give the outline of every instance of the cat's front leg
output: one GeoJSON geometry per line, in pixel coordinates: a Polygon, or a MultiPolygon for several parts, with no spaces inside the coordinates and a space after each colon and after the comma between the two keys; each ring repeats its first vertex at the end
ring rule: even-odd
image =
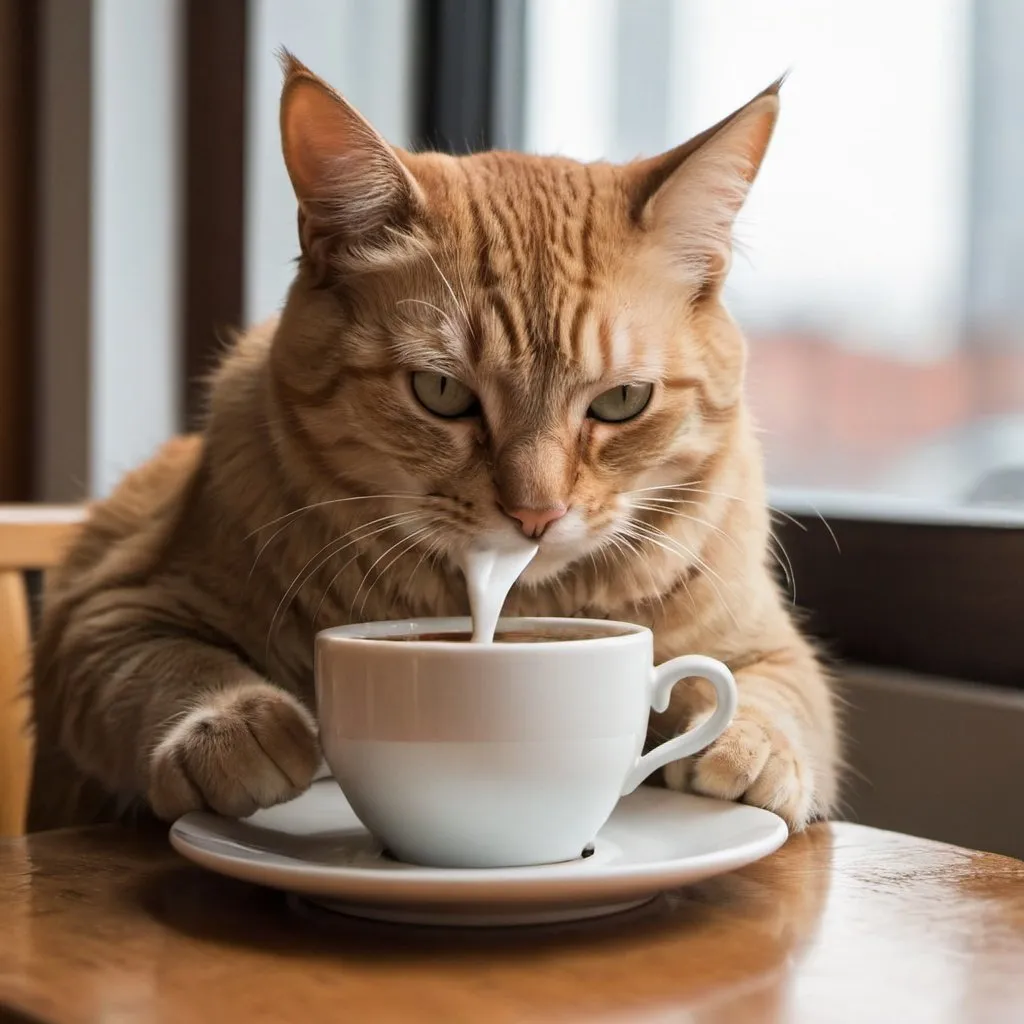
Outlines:
{"type": "MultiPolygon", "coordinates": [[[[729,800],[739,800],[772,810],[784,818],[791,829],[802,830],[810,821],[828,814],[836,799],[838,747],[834,709],[828,681],[812,652],[800,642],[791,649],[783,649],[734,671],[739,691],[739,706],[734,720],[718,740],[694,758],[668,765],[663,774],[668,787],[729,800]]],[[[711,713],[706,707],[676,719],[678,732],[685,731],[711,713]]]]}
{"type": "Polygon", "coordinates": [[[68,626],[47,631],[37,653],[35,703],[39,732],[54,739],[81,772],[124,800],[144,799],[159,817],[170,820],[188,811],[207,808],[232,816],[242,816],[298,795],[311,783],[320,760],[316,723],[297,696],[267,681],[230,651],[186,637],[153,637],[147,602],[126,603],[117,591],[107,590],[80,604],[67,616],[68,626]],[[129,608],[111,625],[107,606],[116,600],[129,608]]]}
{"type": "Polygon", "coordinates": [[[320,761],[316,724],[301,703],[289,693],[267,682],[246,682],[206,695],[172,725],[150,755],[147,800],[156,815],[169,821],[190,810],[208,807],[227,816],[241,817],[295,797],[310,785],[320,761]]]}

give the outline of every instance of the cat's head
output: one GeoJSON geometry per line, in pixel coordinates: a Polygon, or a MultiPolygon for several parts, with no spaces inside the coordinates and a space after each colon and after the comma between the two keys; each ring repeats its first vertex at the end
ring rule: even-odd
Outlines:
{"type": "Polygon", "coordinates": [[[525,534],[540,537],[541,549],[528,575],[540,581],[624,536],[658,485],[700,480],[722,450],[742,411],[743,340],[719,301],[730,260],[732,225],[768,146],[778,111],[778,83],[717,125],[667,154],[621,166],[503,153],[464,156],[407,153],[390,146],[348,103],[299,63],[286,55],[281,125],[285,161],[299,202],[300,266],[272,353],[272,381],[289,431],[326,488],[394,495],[395,531],[449,555],[473,540],[525,534]]]}

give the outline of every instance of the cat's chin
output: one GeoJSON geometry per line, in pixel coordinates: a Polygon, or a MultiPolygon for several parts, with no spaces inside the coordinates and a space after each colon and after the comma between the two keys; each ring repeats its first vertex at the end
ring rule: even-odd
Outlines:
{"type": "Polygon", "coordinates": [[[538,552],[520,576],[518,581],[529,586],[540,586],[555,579],[588,554],[589,548],[579,544],[567,545],[541,542],[538,552]]]}

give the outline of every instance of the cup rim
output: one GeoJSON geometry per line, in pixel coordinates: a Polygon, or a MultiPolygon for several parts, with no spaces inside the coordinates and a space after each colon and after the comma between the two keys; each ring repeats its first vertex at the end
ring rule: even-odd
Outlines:
{"type": "MultiPolygon", "coordinates": [[[[460,641],[410,640],[401,645],[401,650],[420,653],[427,651],[472,653],[478,657],[509,656],[512,651],[522,652],[540,650],[618,646],[635,642],[638,637],[651,634],[649,627],[619,620],[549,616],[545,617],[501,617],[497,629],[564,628],[568,625],[582,629],[617,629],[608,635],[575,639],[559,639],[538,641],[527,644],[470,644],[460,641]]],[[[435,632],[471,632],[473,620],[468,616],[452,617],[430,617],[357,623],[326,628],[316,634],[316,643],[349,648],[381,649],[396,650],[390,639],[395,636],[435,632]]]]}

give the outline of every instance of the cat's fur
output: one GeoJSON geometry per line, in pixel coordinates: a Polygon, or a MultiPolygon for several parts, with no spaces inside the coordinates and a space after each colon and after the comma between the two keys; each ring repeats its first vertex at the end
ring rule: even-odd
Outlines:
{"type": "MultiPolygon", "coordinates": [[[[607,616],[651,625],[659,659],[696,651],[723,658],[737,674],[741,705],[732,726],[701,758],[667,771],[668,784],[773,808],[797,828],[829,810],[837,794],[837,726],[828,682],[773,579],[760,451],[743,398],[744,340],[719,299],[730,258],[732,225],[770,140],[778,109],[778,84],[688,144],[661,156],[620,166],[493,152],[464,157],[394,151],[332,89],[286,56],[281,125],[286,162],[298,197],[302,257],[282,316],[239,337],[212,383],[208,424],[202,436],[175,441],[93,508],[89,525],[49,587],[37,648],[34,688],[38,746],[32,825],[85,820],[144,801],[164,819],[203,805],[236,816],[290,797],[307,786],[319,761],[310,703],[314,630],[344,621],[467,612],[464,588],[451,558],[469,539],[518,529],[501,508],[571,506],[544,536],[539,554],[509,599],[511,613],[607,616]],[[409,375],[431,369],[462,380],[480,396],[483,415],[455,422],[438,419],[415,401],[409,375]],[[626,382],[655,382],[651,405],[630,423],[606,424],[585,417],[596,394],[626,382]]],[[[655,723],[661,734],[685,728],[707,710],[707,693],[700,682],[677,686],[671,709],[655,723]]]]}

